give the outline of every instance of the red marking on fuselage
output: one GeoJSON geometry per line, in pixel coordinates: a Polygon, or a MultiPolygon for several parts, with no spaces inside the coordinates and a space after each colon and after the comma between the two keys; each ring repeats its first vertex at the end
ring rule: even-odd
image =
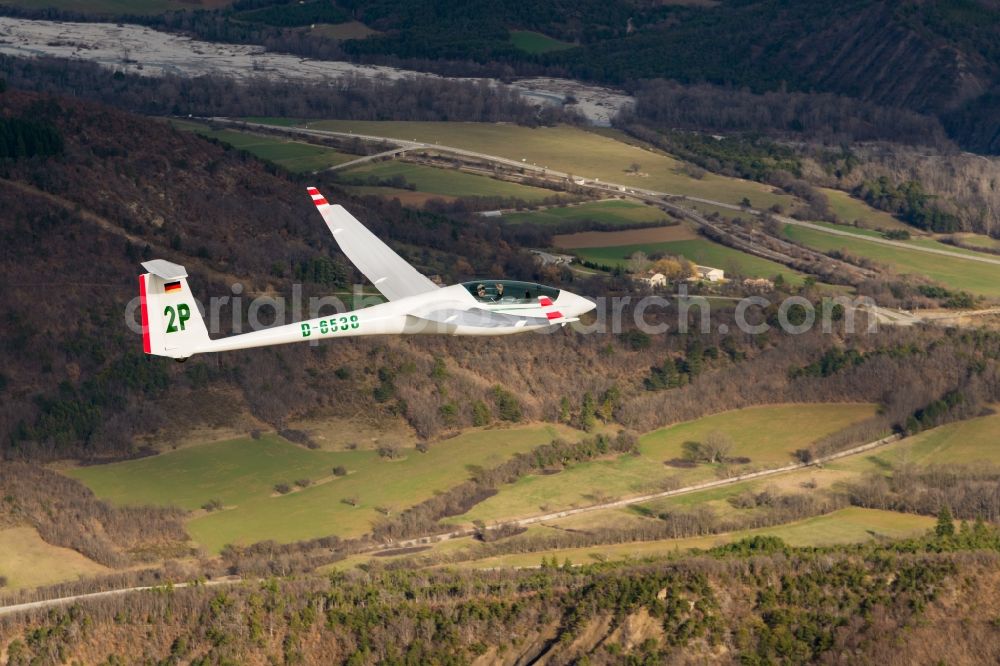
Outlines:
{"type": "Polygon", "coordinates": [[[547,318],[550,320],[562,318],[563,315],[560,312],[556,311],[552,311],[546,313],[547,318]]]}
{"type": "Polygon", "coordinates": [[[146,354],[151,354],[151,347],[148,318],[146,291],[146,275],[139,275],[141,316],[141,320],[143,340],[143,349],[146,354]]]}

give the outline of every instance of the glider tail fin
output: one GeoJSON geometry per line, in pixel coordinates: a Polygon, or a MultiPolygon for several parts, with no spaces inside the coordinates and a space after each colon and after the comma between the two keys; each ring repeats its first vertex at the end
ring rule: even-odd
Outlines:
{"type": "Polygon", "coordinates": [[[149,272],[139,276],[139,283],[144,353],[182,360],[205,349],[211,341],[197,303],[187,283],[185,267],[163,260],[153,260],[141,264],[149,272]]]}

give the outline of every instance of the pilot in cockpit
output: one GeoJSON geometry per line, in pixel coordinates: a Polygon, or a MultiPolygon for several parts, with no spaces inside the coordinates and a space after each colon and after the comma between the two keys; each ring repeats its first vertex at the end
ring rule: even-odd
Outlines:
{"type": "Polygon", "coordinates": [[[500,302],[503,298],[504,290],[504,285],[501,283],[496,283],[495,286],[496,292],[496,296],[495,300],[500,302]]]}
{"type": "Polygon", "coordinates": [[[487,296],[486,288],[484,284],[478,284],[476,290],[477,295],[480,300],[486,300],[487,296]]]}

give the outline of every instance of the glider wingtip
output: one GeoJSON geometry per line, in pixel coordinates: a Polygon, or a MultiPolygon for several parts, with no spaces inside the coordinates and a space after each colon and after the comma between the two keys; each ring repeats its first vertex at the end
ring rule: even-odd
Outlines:
{"type": "Polygon", "coordinates": [[[307,187],[307,191],[312,199],[314,204],[318,206],[324,205],[328,205],[328,202],[324,196],[319,192],[317,188],[309,186],[311,187],[307,187]]]}

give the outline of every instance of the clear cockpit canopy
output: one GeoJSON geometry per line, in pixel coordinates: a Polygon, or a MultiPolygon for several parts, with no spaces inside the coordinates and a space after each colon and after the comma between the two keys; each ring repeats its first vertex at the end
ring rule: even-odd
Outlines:
{"type": "Polygon", "coordinates": [[[558,297],[560,290],[555,288],[535,283],[509,280],[481,280],[462,283],[464,287],[479,301],[485,303],[506,303],[515,304],[530,303],[537,304],[540,296],[547,296],[554,301],[558,297]]]}

